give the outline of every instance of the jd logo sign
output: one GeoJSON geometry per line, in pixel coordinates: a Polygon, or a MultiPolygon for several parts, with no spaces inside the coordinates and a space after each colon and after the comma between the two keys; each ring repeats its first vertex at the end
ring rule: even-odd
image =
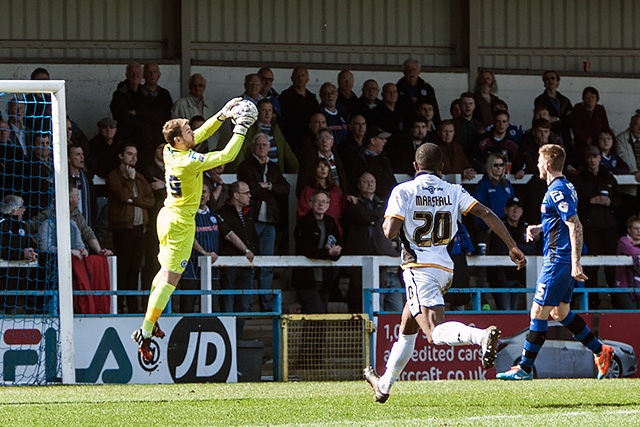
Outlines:
{"type": "Polygon", "coordinates": [[[171,333],[167,354],[167,359],[170,375],[176,383],[203,382],[225,382],[229,375],[232,363],[232,348],[229,336],[226,329],[220,320],[215,317],[185,317],[178,322],[171,333]]]}

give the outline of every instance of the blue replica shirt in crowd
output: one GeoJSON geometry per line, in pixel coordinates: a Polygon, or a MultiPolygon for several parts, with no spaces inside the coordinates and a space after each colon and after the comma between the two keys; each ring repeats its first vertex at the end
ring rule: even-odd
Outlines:
{"type": "MultiPolygon", "coordinates": [[[[205,207],[205,211],[199,208],[195,216],[196,229],[195,238],[205,251],[219,253],[220,236],[225,236],[231,231],[224,221],[214,212],[205,207]]],[[[193,249],[187,266],[182,276],[186,279],[200,279],[200,270],[198,266],[198,258],[203,255],[193,249]]],[[[212,270],[212,279],[219,279],[219,269],[214,267],[212,270]]]]}
{"type": "Polygon", "coordinates": [[[578,200],[577,193],[574,186],[563,175],[553,180],[549,185],[546,193],[543,199],[541,207],[542,228],[544,239],[544,243],[543,256],[544,262],[553,262],[566,264],[571,263],[571,244],[569,234],[569,230],[565,222],[568,219],[577,214],[577,206],[578,200]]]}

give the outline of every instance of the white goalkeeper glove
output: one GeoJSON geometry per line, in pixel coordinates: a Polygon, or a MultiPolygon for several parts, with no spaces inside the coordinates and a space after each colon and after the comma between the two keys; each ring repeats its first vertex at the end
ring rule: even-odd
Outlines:
{"type": "Polygon", "coordinates": [[[231,117],[232,123],[235,125],[234,129],[234,133],[238,133],[246,136],[247,131],[258,118],[258,111],[254,103],[247,100],[243,100],[234,107],[231,112],[232,116],[231,117]]]}
{"type": "Polygon", "coordinates": [[[233,132],[239,134],[246,135],[248,130],[256,121],[257,117],[249,116],[240,116],[231,120],[235,124],[233,132]]]}
{"type": "Polygon", "coordinates": [[[241,97],[237,97],[232,99],[227,102],[219,112],[218,115],[218,119],[222,121],[226,120],[226,118],[229,118],[233,116],[232,111],[232,109],[238,105],[242,99],[241,97]]]}

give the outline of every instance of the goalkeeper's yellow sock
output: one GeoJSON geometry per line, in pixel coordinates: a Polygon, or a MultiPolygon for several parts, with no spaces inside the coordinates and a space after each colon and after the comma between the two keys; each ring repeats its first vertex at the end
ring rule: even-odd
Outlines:
{"type": "Polygon", "coordinates": [[[168,303],[171,296],[176,287],[168,283],[158,283],[150,295],[146,313],[143,321],[142,328],[143,336],[148,339],[152,333],[154,325],[168,303]]]}

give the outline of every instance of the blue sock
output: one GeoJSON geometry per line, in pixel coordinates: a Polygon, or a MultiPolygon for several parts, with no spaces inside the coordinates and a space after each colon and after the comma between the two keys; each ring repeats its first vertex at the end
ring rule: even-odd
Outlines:
{"type": "Polygon", "coordinates": [[[571,310],[566,317],[560,322],[571,331],[575,339],[579,341],[588,348],[595,354],[602,352],[602,344],[593,334],[582,318],[571,310]]]}
{"type": "Polygon", "coordinates": [[[532,371],[535,360],[546,338],[548,327],[548,320],[531,319],[529,332],[525,341],[523,355],[522,354],[520,365],[525,372],[529,373],[532,371]]]}

